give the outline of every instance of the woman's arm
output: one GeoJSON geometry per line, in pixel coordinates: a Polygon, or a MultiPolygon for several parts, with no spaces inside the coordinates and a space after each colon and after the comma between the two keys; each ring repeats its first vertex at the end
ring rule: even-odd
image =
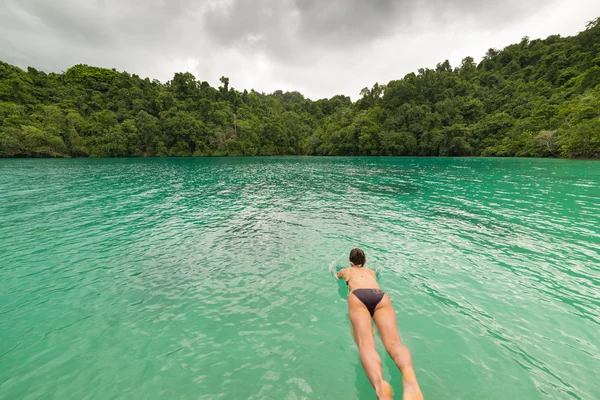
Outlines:
{"type": "Polygon", "coordinates": [[[346,277],[346,272],[347,268],[345,268],[341,270],[336,274],[336,277],[339,279],[345,279],[346,277]]]}

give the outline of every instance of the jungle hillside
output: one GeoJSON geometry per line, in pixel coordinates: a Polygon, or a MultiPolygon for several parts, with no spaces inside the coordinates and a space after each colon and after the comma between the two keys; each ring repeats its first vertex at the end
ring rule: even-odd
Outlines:
{"type": "Polygon", "coordinates": [[[552,36],[531,40],[527,37],[501,50],[490,49],[479,63],[466,56],[457,67],[444,60],[432,68],[423,68],[400,79],[364,88],[355,102],[343,95],[314,101],[297,92],[276,91],[270,94],[234,89],[228,77],[222,77],[217,88],[187,72],[177,73],[166,84],[125,72],[78,64],[61,73],[46,73],[29,66],[26,71],[0,61],[0,157],[158,157],[280,155],[381,156],[474,156],[600,158],[600,17],[588,24],[583,32],[571,37],[552,36]]]}

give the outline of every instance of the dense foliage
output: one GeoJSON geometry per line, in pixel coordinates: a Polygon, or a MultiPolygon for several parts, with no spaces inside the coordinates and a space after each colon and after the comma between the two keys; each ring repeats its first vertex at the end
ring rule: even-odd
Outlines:
{"type": "Polygon", "coordinates": [[[600,18],[588,24],[587,29],[574,37],[551,36],[543,40],[523,40],[500,51],[490,49],[478,66],[470,56],[454,69],[447,60],[432,69],[422,69],[399,80],[363,89],[362,98],[355,102],[344,96],[312,101],[297,92],[276,92],[267,95],[253,91],[240,92],[229,87],[229,78],[221,78],[222,85],[217,89],[187,73],[176,73],[173,79],[165,84],[114,70],[78,65],[61,74],[42,72],[30,67],[25,71],[0,61],[0,157],[87,157],[242,155],[273,155],[296,154],[325,155],[524,156],[600,157],[600,18]]]}

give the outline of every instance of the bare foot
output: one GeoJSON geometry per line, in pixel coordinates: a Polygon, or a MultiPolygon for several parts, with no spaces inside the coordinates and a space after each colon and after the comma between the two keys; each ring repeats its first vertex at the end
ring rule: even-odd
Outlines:
{"type": "Polygon", "coordinates": [[[417,383],[413,383],[403,382],[404,392],[403,396],[403,400],[422,400],[424,399],[419,386],[417,383]]]}
{"type": "Polygon", "coordinates": [[[381,387],[380,387],[379,391],[376,392],[378,400],[393,400],[393,392],[391,387],[387,381],[382,381],[381,387]]]}

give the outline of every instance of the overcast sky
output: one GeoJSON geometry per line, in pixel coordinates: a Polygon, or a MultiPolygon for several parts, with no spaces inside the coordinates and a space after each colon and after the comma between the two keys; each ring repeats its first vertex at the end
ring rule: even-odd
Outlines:
{"type": "Polygon", "coordinates": [[[47,71],[59,72],[80,63],[122,70],[165,82],[176,72],[190,71],[199,79],[218,87],[221,75],[228,76],[233,87],[240,90],[253,88],[259,91],[296,90],[313,99],[341,94],[356,98],[363,87],[398,79],[422,67],[434,68],[436,63],[448,59],[454,67],[468,54],[478,61],[490,47],[501,48],[528,36],[533,39],[557,33],[567,37],[585,29],[586,22],[600,16],[600,0],[230,0],[0,0],[0,60],[25,68],[30,66],[47,71]]]}

